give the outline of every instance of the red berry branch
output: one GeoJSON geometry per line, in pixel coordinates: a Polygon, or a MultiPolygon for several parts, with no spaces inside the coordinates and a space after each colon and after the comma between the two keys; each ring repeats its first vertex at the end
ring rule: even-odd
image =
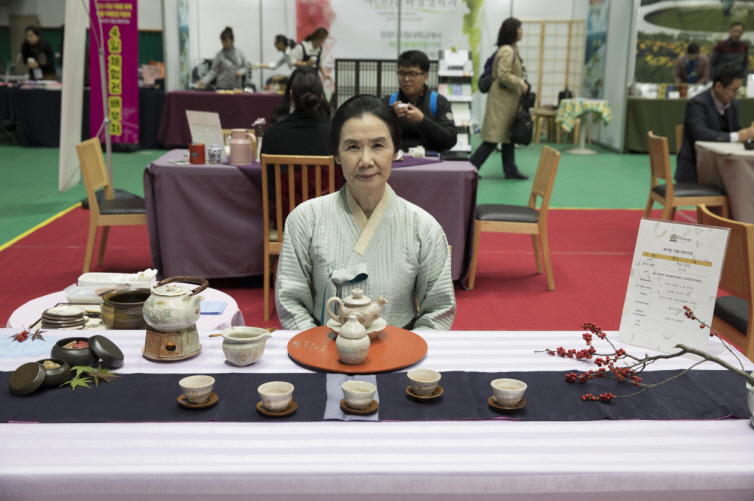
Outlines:
{"type": "MultiPolygon", "coordinates": [[[[582,333],[582,339],[586,342],[587,348],[579,350],[559,347],[554,350],[548,349],[536,352],[566,358],[570,358],[594,364],[598,369],[591,369],[582,373],[570,372],[564,375],[566,382],[584,384],[596,378],[605,378],[632,385],[642,389],[630,394],[617,396],[609,392],[595,396],[589,392],[582,396],[582,401],[597,401],[608,403],[615,399],[632,397],[652,388],[666,383],[684,374],[698,365],[707,361],[714,362],[737,374],[754,386],[754,376],[747,374],[743,369],[743,365],[736,354],[725,341],[720,338],[725,347],[739,362],[741,369],[734,367],[726,362],[703,351],[680,344],[675,346],[679,351],[671,354],[639,357],[629,354],[622,348],[616,348],[599,326],[590,322],[585,322],[582,327],[590,332],[582,333]],[[640,375],[647,366],[659,360],[679,357],[687,353],[697,355],[703,359],[677,374],[660,382],[652,384],[644,384],[640,375]],[[598,353],[592,342],[594,336],[607,342],[613,350],[609,353],[598,353]]],[[[711,337],[720,337],[713,329],[695,316],[690,308],[684,305],[684,312],[687,318],[698,321],[702,329],[709,328],[711,337]]]]}

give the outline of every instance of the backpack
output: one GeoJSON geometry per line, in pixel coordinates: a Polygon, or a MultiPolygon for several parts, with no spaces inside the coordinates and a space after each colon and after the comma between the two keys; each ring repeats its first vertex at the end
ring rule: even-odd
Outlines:
{"type": "Polygon", "coordinates": [[[484,66],[484,70],[478,81],[478,87],[479,91],[483,93],[487,93],[491,87],[493,81],[492,72],[494,61],[497,51],[495,51],[487,60],[484,66]]]}
{"type": "MultiPolygon", "coordinates": [[[[438,92],[434,91],[431,91],[430,96],[430,106],[431,112],[433,117],[436,118],[437,112],[437,102],[438,92]]],[[[390,97],[389,104],[392,106],[397,100],[398,96],[398,92],[394,92],[390,97]]]]}

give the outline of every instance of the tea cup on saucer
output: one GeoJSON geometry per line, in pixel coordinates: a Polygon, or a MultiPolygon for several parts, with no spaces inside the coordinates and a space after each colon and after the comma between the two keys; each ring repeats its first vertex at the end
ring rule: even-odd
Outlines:
{"type": "Polygon", "coordinates": [[[190,404],[201,404],[206,402],[213,388],[215,381],[215,379],[209,376],[203,375],[195,375],[184,378],[179,381],[179,384],[184,395],[190,404]]]}
{"type": "Polygon", "coordinates": [[[435,370],[427,369],[413,369],[407,373],[407,375],[411,388],[415,395],[420,396],[429,396],[433,394],[441,378],[441,374],[435,370]]]}
{"type": "Polygon", "coordinates": [[[276,381],[263,384],[258,387],[258,392],[262,402],[266,410],[272,412],[282,412],[288,407],[292,400],[292,394],[295,387],[291,384],[286,382],[276,381]]]}
{"type": "Polygon", "coordinates": [[[491,381],[491,385],[493,393],[493,398],[500,406],[507,407],[513,407],[519,404],[528,386],[521,380],[502,378],[491,381]]]}
{"type": "Polygon", "coordinates": [[[363,381],[350,380],[343,383],[341,387],[344,394],[346,405],[352,409],[361,410],[366,409],[372,403],[374,395],[378,388],[373,384],[363,381]]]}

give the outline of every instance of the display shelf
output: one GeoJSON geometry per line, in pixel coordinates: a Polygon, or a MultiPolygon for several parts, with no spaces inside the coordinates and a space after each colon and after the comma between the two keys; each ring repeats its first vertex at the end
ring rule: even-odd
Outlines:
{"type": "Polygon", "coordinates": [[[451,104],[453,110],[454,122],[457,129],[457,142],[450,152],[471,153],[470,138],[472,121],[471,116],[471,104],[473,100],[471,93],[473,72],[471,55],[469,51],[440,50],[438,75],[439,79],[438,90],[451,104]]]}
{"type": "Polygon", "coordinates": [[[450,102],[472,102],[473,100],[473,96],[469,95],[445,95],[446,99],[450,102]]]}
{"type": "Polygon", "coordinates": [[[449,69],[445,70],[438,70],[438,77],[469,77],[469,78],[473,76],[473,72],[469,71],[461,70],[456,70],[449,69]]]}

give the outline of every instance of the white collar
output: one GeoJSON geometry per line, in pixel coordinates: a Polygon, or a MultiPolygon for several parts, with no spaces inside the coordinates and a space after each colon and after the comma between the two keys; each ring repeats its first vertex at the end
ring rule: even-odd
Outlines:
{"type": "Polygon", "coordinates": [[[358,254],[363,256],[388,206],[391,190],[387,184],[385,192],[368,219],[346,185],[346,194],[348,207],[356,222],[362,232],[353,250],[358,254]]]}

